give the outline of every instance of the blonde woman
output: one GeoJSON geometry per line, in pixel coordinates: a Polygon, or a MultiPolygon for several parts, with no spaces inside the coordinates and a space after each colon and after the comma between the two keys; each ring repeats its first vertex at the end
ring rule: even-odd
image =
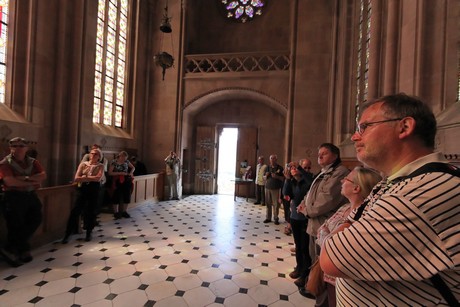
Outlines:
{"type": "MultiPolygon", "coordinates": [[[[326,220],[318,230],[317,243],[320,247],[328,236],[346,223],[349,223],[348,217],[350,212],[354,209],[359,207],[370,193],[372,189],[382,178],[376,171],[362,167],[355,167],[348,175],[341,180],[342,185],[341,190],[341,194],[347,198],[349,202],[338,209],[336,213],[326,220]]],[[[324,280],[326,283],[328,302],[329,307],[336,306],[335,281],[335,278],[324,274],[324,280]]]]}
{"type": "Polygon", "coordinates": [[[98,197],[104,172],[104,165],[100,161],[102,154],[101,150],[97,148],[92,148],[89,154],[89,161],[85,161],[81,162],[77,170],[74,178],[74,182],[78,183],[78,191],[75,205],[68,219],[65,236],[62,241],[63,244],[67,244],[71,235],[78,232],[78,220],[81,214],[83,216],[84,227],[86,230],[86,236],[85,241],[91,241],[92,237],[91,234],[93,229],[96,224],[96,220],[98,205],[98,197]]]}

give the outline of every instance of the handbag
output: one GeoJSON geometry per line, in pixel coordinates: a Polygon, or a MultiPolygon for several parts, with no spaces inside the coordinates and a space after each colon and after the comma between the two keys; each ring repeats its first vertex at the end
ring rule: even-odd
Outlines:
{"type": "Polygon", "coordinates": [[[324,280],[324,274],[319,263],[319,259],[315,259],[317,260],[311,265],[310,270],[310,271],[307,282],[305,286],[306,290],[312,294],[316,296],[318,296],[322,294],[326,290],[326,286],[324,280]]]}

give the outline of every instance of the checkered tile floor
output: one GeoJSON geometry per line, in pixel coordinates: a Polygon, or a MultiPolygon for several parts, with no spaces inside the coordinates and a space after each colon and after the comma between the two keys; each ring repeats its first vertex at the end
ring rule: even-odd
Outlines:
{"type": "Polygon", "coordinates": [[[314,301],[301,296],[289,275],[295,265],[295,259],[289,250],[293,245],[293,237],[283,234],[284,225],[264,224],[265,208],[238,197],[236,203],[231,195],[200,195],[187,197],[179,201],[166,201],[158,203],[147,203],[129,210],[131,218],[114,221],[110,214],[101,214],[100,227],[96,228],[91,242],[84,242],[84,235],[74,235],[67,245],[55,242],[33,250],[34,261],[17,268],[12,268],[0,260],[0,306],[131,306],[165,306],[169,307],[192,306],[314,306],[314,301]]]}

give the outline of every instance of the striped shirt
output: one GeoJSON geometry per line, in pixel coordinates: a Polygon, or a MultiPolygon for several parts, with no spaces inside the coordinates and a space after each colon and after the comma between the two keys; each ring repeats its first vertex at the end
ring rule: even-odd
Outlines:
{"type": "MultiPolygon", "coordinates": [[[[335,235],[326,241],[323,247],[336,267],[350,278],[345,279],[337,278],[337,306],[431,306],[446,305],[440,294],[428,279],[439,272],[441,276],[457,298],[460,296],[460,178],[446,173],[432,172],[397,181],[390,181],[381,187],[377,197],[371,200],[370,207],[358,221],[341,233],[335,235]]],[[[420,159],[424,162],[444,162],[437,153],[420,159]]],[[[404,168],[405,175],[409,174],[420,166],[419,160],[404,168]]],[[[391,175],[390,180],[396,177],[391,175]]]]}

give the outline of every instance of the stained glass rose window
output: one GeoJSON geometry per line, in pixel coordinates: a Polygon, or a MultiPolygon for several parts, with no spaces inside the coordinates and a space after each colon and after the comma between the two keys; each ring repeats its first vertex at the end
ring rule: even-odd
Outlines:
{"type": "Polygon", "coordinates": [[[267,0],[221,0],[223,6],[224,6],[228,18],[236,21],[243,22],[249,21],[253,19],[257,15],[261,15],[263,9],[266,5],[267,0]]]}

